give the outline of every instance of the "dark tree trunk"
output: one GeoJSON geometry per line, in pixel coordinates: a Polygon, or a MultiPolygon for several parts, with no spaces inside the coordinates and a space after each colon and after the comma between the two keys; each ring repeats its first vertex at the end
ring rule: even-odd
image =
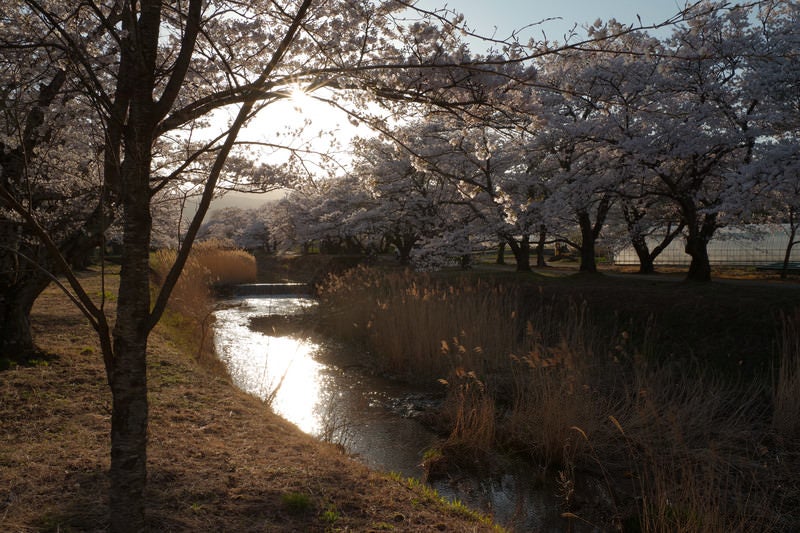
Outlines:
{"type": "Polygon", "coordinates": [[[155,128],[158,117],[153,99],[156,56],[162,4],[156,1],[140,2],[141,13],[135,27],[125,28],[136,32],[133,42],[124,43],[120,69],[120,91],[126,95],[119,100],[127,103],[127,118],[122,125],[124,157],[119,168],[121,205],[123,210],[122,264],[118,294],[116,323],[113,332],[113,354],[110,372],[110,387],[112,396],[111,462],[110,467],[110,524],[112,532],[137,532],[146,530],[144,492],[146,481],[146,460],[148,413],[146,360],[147,340],[151,329],[149,259],[152,224],[150,209],[150,174],[155,128]]]}
{"type": "Polygon", "coordinates": [[[693,218],[694,223],[687,223],[688,231],[685,248],[685,251],[691,258],[689,269],[686,277],[687,281],[707,282],[711,282],[711,269],[707,246],[717,228],[716,219],[717,217],[716,212],[693,218]]]}
{"type": "Polygon", "coordinates": [[[593,234],[591,222],[587,213],[580,213],[578,218],[581,232],[581,244],[579,249],[581,259],[579,268],[580,272],[595,273],[597,272],[595,245],[595,240],[593,234]]]}
{"type": "Polygon", "coordinates": [[[602,229],[611,206],[611,199],[606,195],[599,200],[596,209],[596,219],[593,224],[588,210],[584,210],[578,211],[577,216],[581,234],[581,240],[580,249],[581,261],[579,269],[582,272],[593,273],[597,272],[596,256],[595,245],[602,229]]]}
{"type": "Polygon", "coordinates": [[[579,268],[580,272],[595,273],[597,272],[595,245],[595,238],[592,224],[588,213],[586,211],[578,213],[578,219],[581,236],[581,241],[579,249],[581,259],[579,268]]]}
{"type": "Polygon", "coordinates": [[[17,224],[9,221],[0,221],[0,359],[22,362],[37,351],[30,326],[30,313],[36,299],[49,284],[51,280],[46,271],[54,269],[44,249],[34,244],[26,245],[20,242],[17,224]],[[30,262],[35,260],[38,266],[30,262]]]}
{"type": "Polygon", "coordinates": [[[547,266],[544,253],[545,251],[544,249],[546,241],[547,231],[545,225],[540,225],[538,234],[537,251],[536,249],[537,257],[537,268],[543,268],[547,266]]]}
{"type": "Polygon", "coordinates": [[[511,249],[516,261],[516,272],[531,272],[530,257],[530,238],[528,234],[524,234],[518,241],[512,237],[506,239],[506,241],[511,249]]]}
{"type": "Polygon", "coordinates": [[[655,274],[655,260],[683,230],[686,223],[682,222],[674,227],[672,223],[668,223],[664,236],[659,244],[650,251],[646,238],[653,235],[642,230],[640,222],[645,219],[652,204],[647,204],[642,208],[638,208],[629,201],[623,201],[621,208],[631,242],[639,260],[639,274],[655,274]]]}
{"type": "Polygon", "coordinates": [[[415,243],[417,242],[418,238],[415,234],[406,234],[404,235],[395,235],[389,238],[389,242],[394,245],[397,251],[397,260],[402,265],[408,265],[410,262],[410,255],[415,243]]]}
{"type": "Polygon", "coordinates": [[[637,235],[631,238],[631,243],[636,253],[639,260],[639,274],[651,274],[655,273],[654,260],[648,247],[644,236],[640,235],[637,235]]]}
{"type": "Polygon", "coordinates": [[[711,281],[711,270],[706,241],[700,236],[697,235],[688,237],[685,248],[686,253],[690,255],[691,260],[686,279],[690,281],[707,282],[711,281]]]}
{"type": "Polygon", "coordinates": [[[789,227],[790,227],[788,243],[785,252],[780,277],[782,279],[786,279],[788,275],[788,270],[792,252],[794,245],[799,242],[794,239],[796,239],[798,227],[798,221],[796,217],[796,211],[792,207],[789,214],[789,227]]]}
{"type": "Polygon", "coordinates": [[[29,315],[36,298],[50,282],[45,278],[43,282],[37,283],[29,283],[21,287],[16,287],[9,289],[4,289],[0,295],[0,359],[6,359],[21,362],[36,352],[36,348],[31,331],[29,315]]]}
{"type": "Polygon", "coordinates": [[[655,258],[650,251],[646,241],[646,235],[641,231],[640,223],[646,215],[649,204],[643,208],[637,208],[631,201],[623,200],[621,207],[622,214],[627,226],[628,234],[630,238],[631,244],[639,260],[639,274],[651,274],[655,273],[654,262],[655,258]]]}
{"type": "Polygon", "coordinates": [[[500,242],[497,248],[496,259],[495,263],[498,265],[505,265],[505,249],[507,245],[506,242],[500,242]]]}
{"type": "Polygon", "coordinates": [[[793,248],[798,241],[794,240],[796,235],[797,227],[793,226],[790,231],[789,242],[786,248],[781,271],[780,276],[781,279],[786,279],[788,275],[789,265],[793,248]]]}
{"type": "MultiPolygon", "coordinates": [[[[113,364],[111,372],[112,414],[110,478],[111,482],[110,499],[111,532],[145,531],[144,490],[146,482],[146,458],[148,411],[146,363],[147,341],[150,329],[149,257],[151,228],[149,177],[150,165],[150,140],[132,135],[127,140],[127,151],[122,173],[126,188],[124,198],[123,255],[118,296],[116,324],[113,333],[113,364]]],[[[132,122],[145,121],[142,117],[132,116],[132,122]]],[[[148,131],[141,123],[137,132],[148,131]]]]}

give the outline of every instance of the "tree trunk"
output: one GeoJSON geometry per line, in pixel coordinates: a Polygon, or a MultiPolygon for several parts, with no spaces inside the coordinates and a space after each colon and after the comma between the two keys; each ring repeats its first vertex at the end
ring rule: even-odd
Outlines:
{"type": "Polygon", "coordinates": [[[581,239],[580,252],[581,260],[579,268],[580,272],[595,273],[597,272],[594,229],[589,216],[587,212],[580,212],[578,215],[578,220],[581,233],[581,239]]]}
{"type": "Polygon", "coordinates": [[[531,272],[530,257],[530,240],[528,234],[524,234],[518,242],[513,238],[508,238],[506,242],[507,242],[513,253],[516,261],[516,272],[531,272]]]}
{"type": "MultiPolygon", "coordinates": [[[[113,378],[111,387],[112,395],[111,463],[110,472],[111,487],[110,494],[110,523],[112,532],[137,532],[145,530],[145,515],[144,492],[146,480],[146,456],[148,412],[146,372],[146,340],[130,331],[124,332],[120,330],[134,330],[136,326],[132,325],[115,330],[113,378]]],[[[117,324],[124,317],[119,315],[117,324]]]]}
{"type": "Polygon", "coordinates": [[[795,216],[795,209],[790,209],[789,222],[790,229],[788,243],[786,248],[780,276],[781,279],[786,279],[788,275],[788,270],[792,252],[794,246],[798,241],[795,240],[798,228],[798,222],[795,216]]]}
{"type": "Polygon", "coordinates": [[[605,193],[596,204],[595,213],[596,220],[593,224],[588,210],[583,210],[576,212],[581,233],[581,244],[580,248],[581,260],[579,271],[583,272],[596,273],[597,271],[595,244],[599,237],[612,203],[610,196],[605,193]]]}
{"type": "Polygon", "coordinates": [[[505,249],[507,245],[506,242],[500,242],[497,248],[496,259],[495,263],[498,265],[505,265],[505,249]]]}
{"type": "Polygon", "coordinates": [[[644,236],[638,235],[631,239],[631,243],[636,253],[639,260],[639,274],[651,274],[655,273],[654,260],[648,247],[644,236]]]}
{"type": "Polygon", "coordinates": [[[417,237],[412,234],[408,234],[404,235],[395,235],[389,238],[390,244],[394,245],[397,253],[396,255],[398,262],[402,265],[406,265],[410,264],[410,255],[415,243],[416,243],[417,237]]]}
{"type": "MultiPolygon", "coordinates": [[[[50,283],[50,278],[44,271],[34,266],[26,258],[40,258],[42,251],[35,246],[20,248],[20,243],[13,224],[0,222],[0,238],[0,311],[0,359],[22,362],[37,351],[30,326],[30,313],[35,300],[50,283]]],[[[40,261],[42,269],[51,267],[45,255],[40,261]]]]}
{"type": "Polygon", "coordinates": [[[797,241],[794,240],[796,233],[797,228],[793,226],[790,235],[789,242],[786,248],[783,262],[780,277],[782,279],[786,279],[788,275],[789,265],[793,248],[797,241]]]}
{"type": "Polygon", "coordinates": [[[545,225],[540,225],[538,236],[537,249],[536,251],[537,255],[537,267],[542,268],[547,267],[544,252],[545,252],[544,247],[545,246],[547,233],[545,225]]]}
{"type": "Polygon", "coordinates": [[[33,304],[41,290],[21,289],[4,290],[0,295],[0,358],[18,362],[22,362],[36,351],[30,327],[29,315],[33,304]]]}
{"type": "Polygon", "coordinates": [[[704,238],[700,236],[689,236],[687,240],[685,248],[686,253],[690,255],[691,260],[686,280],[690,281],[707,282],[711,281],[711,271],[710,262],[707,250],[707,244],[704,238]]]}
{"type": "Polygon", "coordinates": [[[702,216],[702,220],[695,219],[692,223],[687,223],[688,233],[685,247],[685,251],[691,258],[689,269],[686,277],[687,281],[711,282],[711,272],[710,261],[707,248],[708,243],[711,239],[717,227],[716,223],[717,213],[711,213],[702,216]]]}
{"type": "MultiPolygon", "coordinates": [[[[146,358],[150,306],[149,277],[149,254],[150,232],[149,192],[146,179],[138,191],[130,193],[125,210],[122,269],[120,275],[116,324],[114,330],[114,354],[111,381],[112,405],[111,454],[110,478],[111,482],[110,502],[111,532],[141,531],[145,530],[144,493],[146,478],[146,453],[148,416],[146,358]]],[[[144,168],[149,169],[149,161],[144,168]]]]}

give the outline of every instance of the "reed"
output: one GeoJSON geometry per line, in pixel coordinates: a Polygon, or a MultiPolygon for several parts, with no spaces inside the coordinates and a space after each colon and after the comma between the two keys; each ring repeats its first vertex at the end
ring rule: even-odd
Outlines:
{"type": "Polygon", "coordinates": [[[325,326],[337,335],[366,345],[375,358],[373,362],[380,370],[418,381],[433,383],[439,378],[448,376],[457,368],[464,368],[484,374],[498,371],[497,364],[506,364],[484,354],[484,346],[512,348],[518,329],[515,320],[516,292],[485,283],[458,287],[446,284],[428,275],[408,272],[387,274],[368,268],[361,267],[331,278],[318,288],[325,326]],[[489,328],[486,320],[492,320],[489,328]]]}
{"type": "Polygon", "coordinates": [[[792,314],[783,316],[779,350],[780,357],[773,389],[773,400],[774,408],[772,420],[773,427],[780,436],[789,441],[796,442],[800,441],[800,309],[792,314]]]}
{"type": "MultiPolygon", "coordinates": [[[[213,353],[212,331],[213,287],[219,285],[254,282],[256,278],[256,266],[254,257],[243,250],[224,248],[220,242],[208,241],[195,245],[171,294],[167,311],[162,318],[162,324],[167,326],[178,340],[196,353],[198,359],[214,364],[218,361],[213,353]]],[[[150,260],[155,285],[160,286],[174,262],[177,254],[175,250],[166,249],[155,252],[150,260]]]]}
{"type": "Polygon", "coordinates": [[[769,394],[762,382],[734,383],[715,378],[714,373],[699,366],[654,365],[648,331],[637,341],[622,326],[601,332],[580,302],[522,301],[516,288],[476,280],[455,285],[425,274],[386,273],[362,268],[328,281],[320,290],[323,316],[331,310],[334,332],[359,342],[379,369],[429,384],[438,379],[448,387],[441,420],[446,422],[449,434],[440,451],[452,463],[483,456],[500,449],[531,459],[565,486],[566,515],[594,522],[598,518],[571,506],[577,492],[586,491],[586,477],[598,481],[583,498],[606,502],[607,508],[594,513],[605,517],[607,527],[625,527],[648,531],[771,531],[797,525],[787,513],[787,502],[797,497],[776,494],[774,486],[794,487],[788,468],[769,464],[768,456],[784,461],[792,457],[766,448],[773,427],[787,439],[796,439],[800,409],[800,314],[784,321],[783,360],[774,389],[774,409],[770,413],[769,394]]]}
{"type": "Polygon", "coordinates": [[[495,444],[496,432],[496,403],[484,384],[474,372],[466,372],[458,368],[449,382],[444,382],[449,386],[450,393],[443,409],[443,414],[449,421],[451,429],[444,445],[450,455],[457,454],[460,461],[468,459],[472,462],[485,457],[491,452],[495,444]]]}

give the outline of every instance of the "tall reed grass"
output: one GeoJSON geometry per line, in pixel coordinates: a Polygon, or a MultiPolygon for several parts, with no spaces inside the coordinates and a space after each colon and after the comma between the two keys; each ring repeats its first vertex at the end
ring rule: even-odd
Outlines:
{"type": "Polygon", "coordinates": [[[643,531],[685,531],[708,532],[784,530],[800,524],[787,510],[787,503],[798,495],[777,494],[773,487],[796,487],[782,462],[788,457],[768,448],[773,426],[787,438],[796,438],[800,413],[800,321],[795,317],[784,324],[783,361],[774,390],[774,410],[770,414],[767,387],[761,383],[733,384],[714,377],[707,369],[656,365],[645,355],[658,350],[644,339],[632,339],[623,326],[601,332],[595,328],[585,306],[578,302],[548,301],[509,287],[478,280],[454,284],[423,274],[389,273],[359,267],[320,286],[320,306],[329,330],[352,342],[359,342],[380,370],[421,382],[447,384],[447,395],[440,420],[447,421],[449,434],[441,453],[473,458],[501,449],[528,458],[569,488],[564,515],[604,520],[602,528],[631,528],[643,531]],[[583,489],[582,499],[572,496],[583,489]]]}
{"type": "Polygon", "coordinates": [[[800,309],[792,314],[784,317],[779,349],[780,356],[773,394],[774,408],[772,423],[776,431],[785,439],[796,442],[800,441],[800,309]]]}
{"type": "MultiPolygon", "coordinates": [[[[170,326],[173,334],[181,337],[181,341],[194,351],[198,358],[210,362],[216,361],[213,351],[212,333],[213,287],[219,285],[254,282],[256,278],[256,265],[254,256],[242,250],[226,248],[220,241],[206,241],[195,245],[192,250],[179,279],[170,297],[167,313],[161,320],[170,326]]],[[[160,287],[176,258],[177,251],[168,249],[155,252],[150,260],[155,284],[160,287]]]]}

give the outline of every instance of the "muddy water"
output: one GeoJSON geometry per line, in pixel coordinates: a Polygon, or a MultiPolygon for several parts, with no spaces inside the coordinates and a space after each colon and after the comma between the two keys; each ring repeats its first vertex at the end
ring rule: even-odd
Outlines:
{"type": "MultiPolygon", "coordinates": [[[[396,472],[408,477],[422,478],[422,454],[435,443],[437,437],[413,417],[418,406],[435,401],[429,394],[366,373],[355,367],[342,368],[330,363],[331,357],[324,351],[332,349],[307,340],[252,329],[251,320],[258,317],[288,315],[307,312],[315,306],[315,301],[307,296],[243,296],[220,301],[216,312],[215,339],[217,354],[226,364],[237,387],[269,401],[274,411],[308,433],[343,446],[347,452],[373,468],[396,472]]],[[[514,467],[513,472],[490,480],[466,477],[434,483],[434,487],[445,497],[460,500],[474,508],[492,514],[497,522],[519,531],[561,531],[548,525],[554,513],[554,502],[542,492],[530,490],[532,475],[514,467]]]]}

